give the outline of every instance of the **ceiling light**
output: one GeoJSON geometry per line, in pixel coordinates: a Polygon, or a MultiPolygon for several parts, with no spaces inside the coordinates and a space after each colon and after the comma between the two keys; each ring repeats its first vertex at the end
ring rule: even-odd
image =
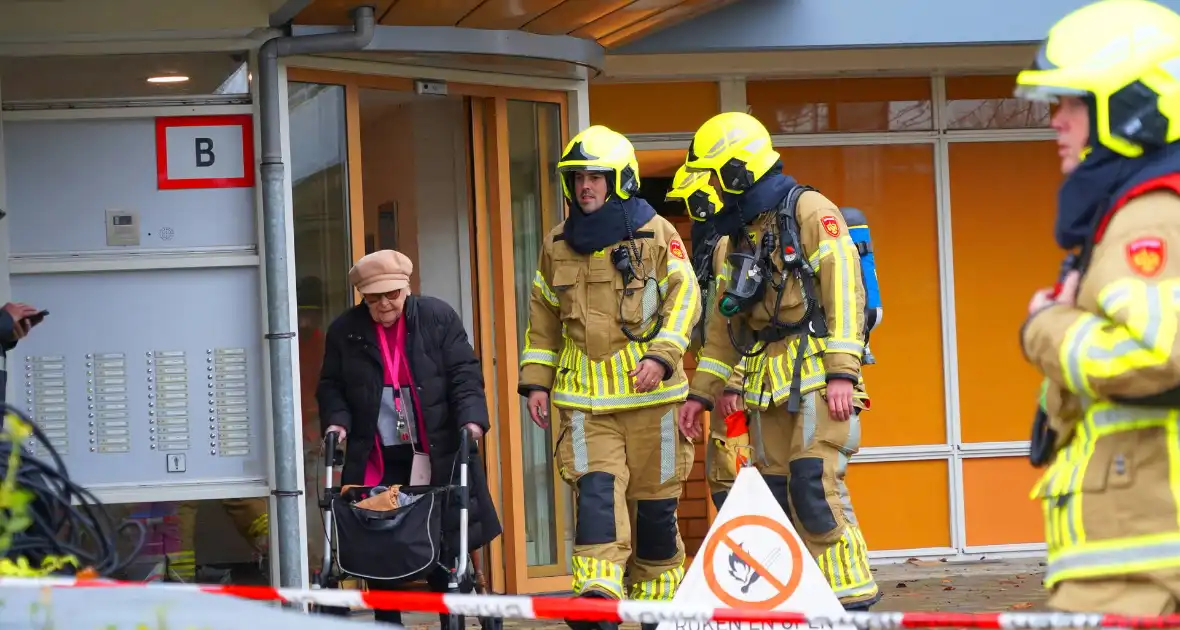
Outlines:
{"type": "Polygon", "coordinates": [[[154,76],[147,79],[149,83],[161,84],[166,83],[177,83],[189,81],[189,76],[177,75],[166,75],[164,76],[154,76]]]}

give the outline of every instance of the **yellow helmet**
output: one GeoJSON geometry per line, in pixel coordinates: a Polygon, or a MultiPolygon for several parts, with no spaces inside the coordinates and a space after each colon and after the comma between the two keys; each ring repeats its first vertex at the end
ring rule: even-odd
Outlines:
{"type": "Polygon", "coordinates": [[[748,189],[771,169],[781,159],[773,147],[769,132],[755,117],[742,112],[727,112],[716,115],[704,123],[696,132],[689,148],[687,161],[685,165],[688,169],[710,171],[717,174],[722,189],[730,193],[739,194],[748,189]]]}
{"type": "Polygon", "coordinates": [[[566,147],[557,165],[565,197],[573,202],[573,176],[576,171],[588,171],[605,172],[615,195],[622,199],[627,199],[638,192],[640,187],[638,163],[633,145],[625,136],[602,125],[594,125],[577,134],[566,147]]]}
{"type": "Polygon", "coordinates": [[[1147,0],[1102,0],[1073,11],[1054,25],[1038,52],[1031,68],[1021,72],[1017,78],[1016,97],[1054,102],[1061,96],[1080,97],[1088,103],[1091,116],[1091,146],[1101,145],[1125,157],[1133,158],[1180,138],[1180,28],[1180,15],[1161,5],[1147,0]]]}
{"type": "Polygon", "coordinates": [[[723,205],[715,188],[709,184],[710,173],[706,171],[691,171],[682,165],[674,177],[672,187],[666,195],[666,200],[680,199],[686,204],[687,212],[691,219],[698,221],[705,221],[721,209],[723,205]]]}

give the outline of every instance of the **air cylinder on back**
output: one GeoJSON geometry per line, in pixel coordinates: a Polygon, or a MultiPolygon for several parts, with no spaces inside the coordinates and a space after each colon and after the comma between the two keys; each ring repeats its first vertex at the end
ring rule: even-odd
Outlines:
{"type": "Polygon", "coordinates": [[[861,261],[862,276],[866,297],[866,333],[872,330],[880,324],[883,318],[883,312],[874,253],[869,228],[865,214],[856,208],[840,208],[841,212],[848,226],[850,237],[857,247],[861,261]]]}

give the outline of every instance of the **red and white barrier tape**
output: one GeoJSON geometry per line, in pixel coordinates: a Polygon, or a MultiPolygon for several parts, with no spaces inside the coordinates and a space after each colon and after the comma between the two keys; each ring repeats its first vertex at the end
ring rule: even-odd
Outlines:
{"type": "Polygon", "coordinates": [[[797,630],[802,627],[818,629],[846,626],[862,628],[922,628],[945,627],[1008,630],[1063,628],[1124,628],[1147,629],[1180,628],[1180,615],[1137,617],[1104,614],[885,612],[846,613],[830,617],[801,613],[686,606],[669,602],[627,601],[562,597],[442,594],[438,593],[315,589],[311,590],[248,586],[177,584],[150,584],[104,580],[0,578],[0,593],[6,588],[117,588],[138,587],[163,591],[199,592],[228,595],[259,601],[306,604],[357,609],[376,609],[510,619],[603,621],[648,623],[673,622],[678,630],[738,630],[729,623],[758,624],[760,630],[797,630]]]}

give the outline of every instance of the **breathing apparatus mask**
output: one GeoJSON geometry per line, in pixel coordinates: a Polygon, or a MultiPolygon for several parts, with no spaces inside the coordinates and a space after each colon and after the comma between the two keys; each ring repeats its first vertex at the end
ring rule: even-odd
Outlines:
{"type": "Polygon", "coordinates": [[[730,253],[727,262],[731,270],[730,281],[718,304],[719,310],[723,316],[730,318],[750,309],[754,305],[761,301],[765,293],[766,282],[765,261],[760,252],[756,251],[751,253],[744,252],[730,253]]]}

